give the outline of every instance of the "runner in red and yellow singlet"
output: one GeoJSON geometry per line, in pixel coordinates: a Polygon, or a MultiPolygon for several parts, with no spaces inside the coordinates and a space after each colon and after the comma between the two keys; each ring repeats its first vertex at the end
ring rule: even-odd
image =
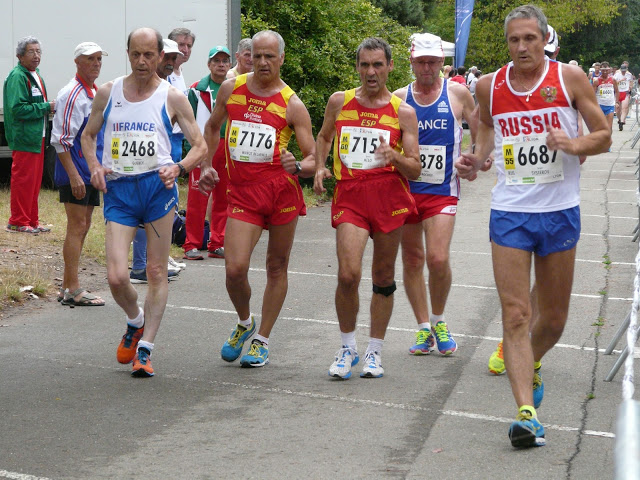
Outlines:
{"type": "Polygon", "coordinates": [[[361,276],[363,252],[369,237],[373,238],[374,247],[372,269],[373,291],[371,306],[370,342],[365,354],[362,377],[382,377],[381,351],[393,304],[395,262],[405,220],[408,215],[415,212],[415,203],[410,193],[407,178],[416,178],[420,173],[417,118],[414,109],[388,91],[386,84],[389,73],[393,68],[390,46],[380,38],[368,38],[361,43],[356,52],[356,64],[362,85],[353,90],[337,92],[332,95],[326,108],[324,122],[316,142],[316,172],[314,188],[317,193],[325,191],[321,181],[326,177],[325,162],[335,136],[334,155],[334,174],[337,180],[332,206],[332,224],[336,230],[337,251],[339,267],[336,295],[336,308],[341,334],[341,346],[329,371],[330,376],[347,380],[351,375],[351,367],[359,361],[355,338],[356,319],[359,306],[358,288],[361,276]]]}
{"type": "Polygon", "coordinates": [[[238,315],[238,322],[231,335],[222,347],[221,357],[230,363],[240,357],[244,343],[254,334],[256,325],[250,309],[251,289],[248,280],[248,272],[251,256],[263,230],[268,228],[269,238],[266,260],[267,282],[264,293],[260,328],[248,351],[239,361],[242,367],[259,367],[268,363],[268,338],[285,299],[288,285],[287,269],[298,217],[306,213],[302,192],[296,177],[285,168],[285,164],[293,165],[295,160],[286,147],[293,132],[307,164],[313,160],[315,151],[310,118],[305,106],[295,94],[280,78],[280,69],[284,60],[284,41],[278,33],[268,30],[257,33],[252,40],[253,72],[224,82],[218,93],[215,107],[205,128],[205,139],[209,149],[208,164],[203,164],[199,185],[202,191],[208,192],[214,187],[214,171],[211,167],[211,157],[219,142],[219,128],[227,120],[226,143],[227,167],[229,175],[228,216],[224,246],[227,291],[238,315]]]}

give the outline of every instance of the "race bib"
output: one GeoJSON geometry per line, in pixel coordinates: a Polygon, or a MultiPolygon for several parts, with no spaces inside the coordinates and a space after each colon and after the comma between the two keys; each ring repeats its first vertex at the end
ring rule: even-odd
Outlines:
{"type": "Polygon", "coordinates": [[[414,181],[433,184],[442,184],[445,179],[446,155],[446,146],[442,145],[419,145],[420,159],[422,169],[420,176],[414,181]]]}
{"type": "Polygon", "coordinates": [[[619,91],[628,91],[628,82],[626,79],[618,81],[618,85],[619,91]]]}
{"type": "Polygon", "coordinates": [[[386,166],[386,162],[384,158],[377,158],[375,152],[380,143],[379,137],[382,136],[388,144],[390,140],[390,131],[373,128],[346,126],[341,129],[339,144],[339,153],[341,161],[347,168],[354,169],[369,169],[378,168],[386,166]]]}
{"type": "Polygon", "coordinates": [[[157,132],[141,131],[116,131],[111,133],[111,148],[112,168],[114,172],[127,174],[148,172],[157,168],[158,164],[157,152],[158,148],[157,132]]]}
{"type": "Polygon", "coordinates": [[[31,89],[31,95],[34,96],[42,96],[42,94],[39,88],[34,86],[31,89]]]}
{"type": "Polygon", "coordinates": [[[263,124],[233,120],[231,124],[228,140],[228,145],[231,159],[234,161],[256,163],[268,163],[273,162],[274,152],[274,148],[276,137],[276,129],[272,126],[263,124]]]}
{"type": "Polygon", "coordinates": [[[600,97],[609,97],[614,95],[614,88],[612,84],[603,84],[598,87],[598,93],[600,97]]]}
{"type": "Polygon", "coordinates": [[[518,185],[531,185],[556,182],[564,179],[562,155],[555,150],[550,150],[546,145],[547,132],[541,134],[516,136],[503,138],[502,147],[507,186],[518,185]]]}

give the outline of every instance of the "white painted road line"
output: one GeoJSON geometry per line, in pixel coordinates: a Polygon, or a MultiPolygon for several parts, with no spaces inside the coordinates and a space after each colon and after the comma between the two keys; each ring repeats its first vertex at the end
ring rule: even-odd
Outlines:
{"type": "Polygon", "coordinates": [[[39,477],[15,472],[11,472],[4,470],[0,470],[0,477],[9,479],[14,480],[51,480],[45,477],[39,477]]]}

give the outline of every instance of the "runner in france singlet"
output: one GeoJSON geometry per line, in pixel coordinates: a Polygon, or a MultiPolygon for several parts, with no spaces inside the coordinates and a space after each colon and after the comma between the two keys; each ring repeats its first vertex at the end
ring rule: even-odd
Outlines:
{"type": "Polygon", "coordinates": [[[336,180],[345,180],[398,171],[392,166],[384,166],[384,161],[379,161],[374,154],[375,150],[380,143],[379,137],[382,136],[389,145],[398,152],[402,152],[401,133],[398,117],[398,110],[402,101],[399,97],[392,95],[390,102],[381,108],[373,109],[362,106],[355,97],[356,89],[345,91],[344,103],[336,121],[336,136],[334,142],[334,162],[333,169],[336,180]]]}
{"type": "Polygon", "coordinates": [[[123,96],[123,76],[114,81],[104,115],[103,131],[104,135],[103,166],[112,169],[116,177],[122,175],[136,175],[159,169],[163,166],[173,164],[171,156],[171,133],[173,128],[166,109],[167,96],[170,85],[165,81],[161,81],[155,92],[148,98],[139,102],[130,102],[123,96]]]}
{"type": "Polygon", "coordinates": [[[536,85],[528,92],[516,92],[508,79],[513,62],[501,68],[492,78],[490,109],[494,124],[495,142],[495,161],[498,180],[492,191],[492,209],[505,211],[542,213],[567,209],[579,205],[579,160],[577,156],[547,149],[546,145],[547,127],[560,128],[571,138],[577,138],[577,112],[571,105],[563,79],[560,63],[546,59],[544,73],[536,85]]]}
{"type": "Polygon", "coordinates": [[[448,94],[448,79],[443,79],[441,91],[437,99],[429,105],[420,105],[413,96],[412,83],[408,86],[406,102],[415,109],[418,119],[420,158],[422,169],[421,175],[417,180],[409,182],[412,193],[428,194],[460,197],[460,185],[456,170],[453,166],[454,159],[460,157],[460,144],[463,134],[463,127],[459,125],[452,112],[448,94]]]}
{"type": "Polygon", "coordinates": [[[286,173],[280,163],[280,150],[287,147],[292,131],[286,121],[286,112],[289,99],[294,93],[290,87],[286,86],[278,93],[269,97],[262,97],[252,94],[247,86],[247,74],[236,77],[234,89],[227,103],[228,116],[226,134],[226,154],[229,177],[231,184],[259,182],[286,173]]]}

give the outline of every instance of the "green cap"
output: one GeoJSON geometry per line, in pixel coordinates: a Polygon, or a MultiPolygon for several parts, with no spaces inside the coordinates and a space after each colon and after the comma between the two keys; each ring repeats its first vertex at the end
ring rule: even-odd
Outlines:
{"type": "Polygon", "coordinates": [[[209,51],[209,55],[208,58],[210,59],[214,57],[217,54],[221,52],[225,53],[229,56],[231,56],[231,55],[227,47],[219,45],[214,47],[209,51]]]}

